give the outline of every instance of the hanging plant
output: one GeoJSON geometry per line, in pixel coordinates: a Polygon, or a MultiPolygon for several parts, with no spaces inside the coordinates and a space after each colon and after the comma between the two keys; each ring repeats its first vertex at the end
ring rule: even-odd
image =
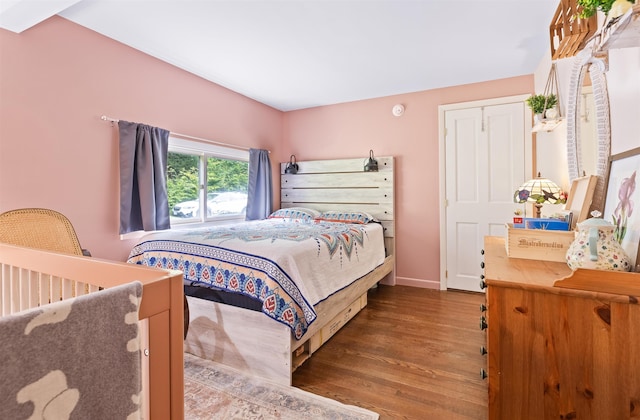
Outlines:
{"type": "Polygon", "coordinates": [[[533,95],[525,100],[526,103],[531,109],[534,114],[543,114],[545,110],[552,108],[557,104],[557,96],[554,94],[544,95],[543,93],[538,95],[533,95]]]}
{"type": "MultiPolygon", "coordinates": [[[[613,4],[617,0],[577,0],[577,5],[581,7],[581,11],[579,13],[579,18],[588,18],[594,15],[598,10],[604,12],[602,13],[608,14],[613,4]]],[[[630,4],[634,2],[631,0],[621,0],[624,1],[628,1],[630,4]]]]}

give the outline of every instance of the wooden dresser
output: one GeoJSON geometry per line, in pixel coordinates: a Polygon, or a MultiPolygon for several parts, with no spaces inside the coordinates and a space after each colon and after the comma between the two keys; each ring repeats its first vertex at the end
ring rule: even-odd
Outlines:
{"type": "Polygon", "coordinates": [[[640,417],[640,274],[580,269],[573,273],[564,263],[507,258],[503,237],[486,237],[484,252],[484,281],[487,303],[481,321],[481,328],[486,328],[489,411],[489,419],[542,419],[619,420],[640,417]]]}

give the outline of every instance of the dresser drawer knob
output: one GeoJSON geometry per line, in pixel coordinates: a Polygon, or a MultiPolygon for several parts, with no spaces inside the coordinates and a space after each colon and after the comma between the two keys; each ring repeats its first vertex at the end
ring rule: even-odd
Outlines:
{"type": "Polygon", "coordinates": [[[484,316],[480,318],[480,329],[483,330],[487,329],[488,325],[486,321],[486,319],[484,316]]]}
{"type": "Polygon", "coordinates": [[[480,307],[481,312],[485,312],[487,310],[487,306],[485,304],[481,304],[480,307]]]}
{"type": "Polygon", "coordinates": [[[482,346],[480,350],[481,355],[486,355],[487,353],[487,351],[486,347],[482,346]]]}
{"type": "Polygon", "coordinates": [[[480,284],[480,288],[483,289],[485,289],[487,286],[484,280],[481,280],[479,284],[480,284]]]}
{"type": "Polygon", "coordinates": [[[480,375],[483,380],[487,378],[487,373],[485,369],[481,369],[480,375]]]}
{"type": "Polygon", "coordinates": [[[481,262],[480,265],[483,270],[485,267],[485,263],[483,262],[481,262]]]}

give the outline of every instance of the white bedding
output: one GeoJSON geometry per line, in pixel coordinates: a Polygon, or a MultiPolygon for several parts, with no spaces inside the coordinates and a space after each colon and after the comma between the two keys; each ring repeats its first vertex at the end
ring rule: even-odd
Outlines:
{"type": "Polygon", "coordinates": [[[305,223],[280,219],[268,219],[230,225],[181,231],[154,233],[146,236],[130,253],[129,262],[172,269],[181,269],[185,274],[185,284],[194,284],[233,291],[260,299],[263,303],[263,312],[279,321],[290,325],[295,336],[301,336],[315,318],[313,306],[334,293],[346,287],[384,262],[385,254],[382,226],[378,223],[360,224],[317,221],[305,223]]]}

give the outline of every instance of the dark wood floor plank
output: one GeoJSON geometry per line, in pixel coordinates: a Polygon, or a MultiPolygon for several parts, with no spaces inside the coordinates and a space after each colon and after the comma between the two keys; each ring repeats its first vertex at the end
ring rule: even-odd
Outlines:
{"type": "Polygon", "coordinates": [[[479,329],[480,304],[484,302],[484,295],[457,291],[443,291],[402,286],[380,286],[369,292],[367,306],[293,374],[293,383],[296,387],[346,403],[360,406],[378,412],[381,420],[396,419],[410,419],[483,420],[487,418],[487,384],[480,377],[480,369],[486,366],[485,356],[480,355],[480,347],[485,345],[485,333],[479,329]]]}

